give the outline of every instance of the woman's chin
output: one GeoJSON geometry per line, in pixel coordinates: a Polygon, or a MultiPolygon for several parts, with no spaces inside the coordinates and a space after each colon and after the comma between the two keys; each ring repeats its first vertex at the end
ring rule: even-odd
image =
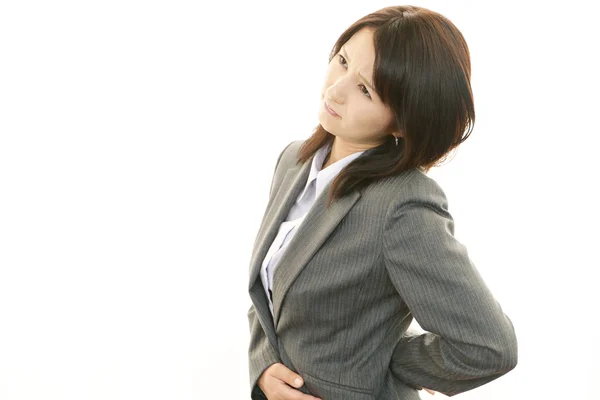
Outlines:
{"type": "Polygon", "coordinates": [[[321,113],[320,112],[318,119],[320,125],[328,132],[332,134],[333,134],[336,129],[333,125],[329,119],[329,115],[321,115],[321,113]]]}

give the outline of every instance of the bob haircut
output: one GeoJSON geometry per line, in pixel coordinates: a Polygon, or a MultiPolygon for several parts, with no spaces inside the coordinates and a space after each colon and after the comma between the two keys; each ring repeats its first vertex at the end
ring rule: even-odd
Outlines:
{"type": "MultiPolygon", "coordinates": [[[[413,6],[391,6],[369,14],[352,24],[337,40],[329,56],[329,62],[336,56],[340,49],[355,33],[364,28],[373,30],[375,54],[373,83],[376,92],[393,113],[397,131],[403,132],[397,147],[392,134],[383,144],[368,150],[345,167],[332,182],[327,205],[354,190],[358,190],[379,179],[397,175],[409,169],[416,168],[426,171],[444,161],[449,153],[468,138],[472,131],[475,119],[474,103],[470,81],[471,69],[469,49],[463,36],[453,23],[440,14],[425,8],[413,6]]],[[[298,164],[306,162],[324,145],[333,142],[334,136],[319,125],[298,151],[298,164]]]]}

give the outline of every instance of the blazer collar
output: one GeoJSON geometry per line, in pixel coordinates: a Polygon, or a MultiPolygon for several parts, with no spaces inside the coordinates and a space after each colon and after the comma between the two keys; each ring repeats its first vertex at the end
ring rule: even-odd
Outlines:
{"type": "MultiPolygon", "coordinates": [[[[278,267],[274,272],[273,289],[274,327],[277,327],[282,303],[288,290],[296,278],[322,244],[359,199],[361,195],[359,191],[355,191],[333,202],[330,207],[326,209],[329,192],[332,182],[329,182],[316,199],[314,204],[308,212],[302,224],[298,229],[279,262],[278,267]]],[[[308,161],[301,165],[296,164],[287,170],[283,180],[269,208],[257,235],[250,264],[250,280],[249,289],[260,283],[259,274],[262,262],[282,223],[305,185],[313,162],[308,161]]],[[[250,290],[252,294],[259,292],[250,290]]]]}

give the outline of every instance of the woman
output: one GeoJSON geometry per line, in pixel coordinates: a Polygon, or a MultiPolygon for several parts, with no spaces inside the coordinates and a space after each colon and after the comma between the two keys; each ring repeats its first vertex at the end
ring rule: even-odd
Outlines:
{"type": "Polygon", "coordinates": [[[250,269],[249,293],[253,304],[248,313],[250,331],[249,362],[252,399],[399,400],[419,399],[418,390],[425,388],[451,396],[484,385],[513,369],[517,362],[517,341],[511,320],[505,315],[468,256],[466,247],[453,237],[454,226],[443,189],[425,173],[470,135],[475,117],[471,88],[469,50],[462,35],[452,23],[437,13],[417,6],[386,7],[361,19],[345,30],[333,47],[322,95],[319,125],[308,140],[291,142],[280,154],[273,177],[268,204],[254,246],[250,269]],[[426,332],[406,334],[413,317],[426,332]]]}

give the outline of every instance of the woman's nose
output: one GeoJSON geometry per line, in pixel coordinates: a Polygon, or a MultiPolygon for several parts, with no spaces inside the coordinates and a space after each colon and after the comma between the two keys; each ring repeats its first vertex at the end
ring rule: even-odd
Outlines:
{"type": "Polygon", "coordinates": [[[343,82],[338,81],[331,86],[329,90],[329,95],[328,97],[334,102],[338,104],[343,104],[345,100],[345,91],[344,87],[343,82]]]}

